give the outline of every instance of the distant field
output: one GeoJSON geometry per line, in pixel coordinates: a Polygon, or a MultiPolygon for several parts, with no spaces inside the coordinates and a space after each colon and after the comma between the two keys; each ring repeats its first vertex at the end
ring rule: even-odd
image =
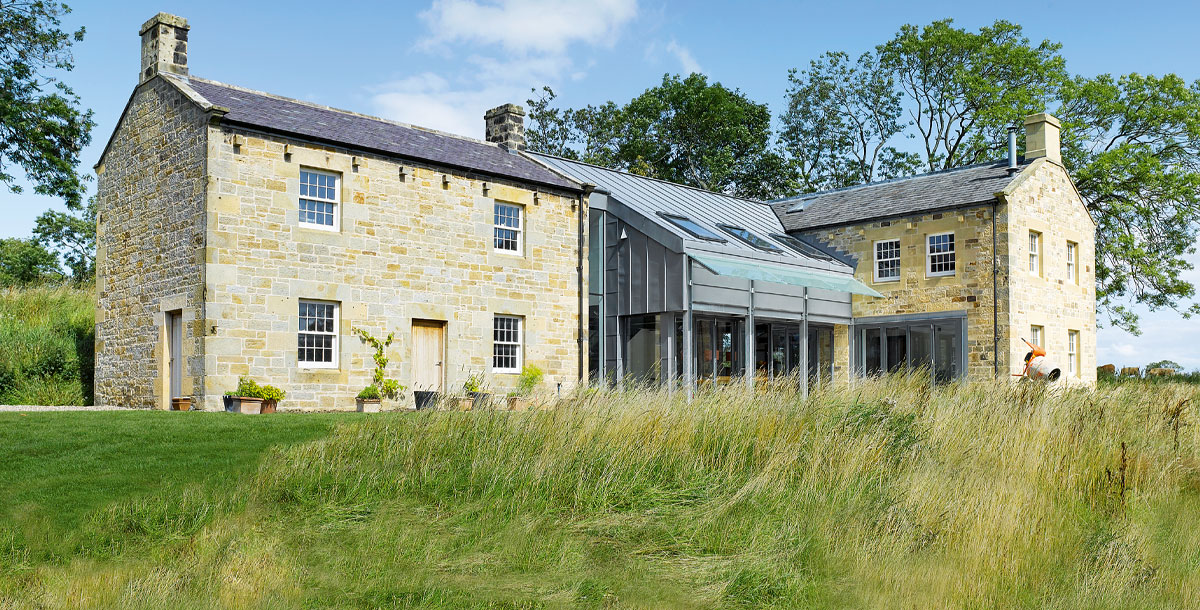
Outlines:
{"type": "Polygon", "coordinates": [[[579,406],[541,413],[449,413],[243,416],[191,413],[0,414],[0,608],[936,608],[1200,608],[1200,428],[1196,426],[1197,387],[1189,385],[1123,385],[1090,392],[1049,393],[1035,387],[953,386],[931,390],[919,379],[894,378],[801,399],[783,393],[748,397],[738,389],[705,395],[691,405],[656,391],[595,395],[579,406]]]}

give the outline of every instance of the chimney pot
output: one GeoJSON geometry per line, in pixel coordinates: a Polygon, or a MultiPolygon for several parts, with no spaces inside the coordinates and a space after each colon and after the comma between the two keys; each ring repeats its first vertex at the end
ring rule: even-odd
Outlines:
{"type": "Polygon", "coordinates": [[[1029,161],[1044,157],[1061,165],[1060,134],[1061,125],[1058,119],[1048,113],[1038,113],[1026,117],[1024,123],[1026,134],[1026,147],[1025,160],[1029,161]]]}
{"type": "Polygon", "coordinates": [[[489,110],[484,114],[486,140],[512,149],[525,150],[524,126],[523,122],[526,112],[520,105],[508,103],[489,110]]]}
{"type": "Polygon", "coordinates": [[[149,80],[159,73],[173,74],[184,77],[188,77],[187,56],[187,46],[189,26],[186,19],[165,13],[158,13],[143,24],[140,30],[141,42],[141,69],[139,75],[139,84],[149,80]]]}

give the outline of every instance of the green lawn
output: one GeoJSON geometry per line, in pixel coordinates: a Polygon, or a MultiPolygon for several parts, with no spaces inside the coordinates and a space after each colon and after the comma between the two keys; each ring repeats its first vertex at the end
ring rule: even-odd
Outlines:
{"type": "Polygon", "coordinates": [[[99,412],[64,412],[0,413],[0,541],[7,537],[35,552],[56,554],[63,551],[89,519],[115,503],[150,497],[167,497],[184,492],[216,496],[240,477],[257,469],[265,452],[270,448],[307,441],[327,435],[335,422],[355,419],[358,414],[280,414],[258,417],[220,413],[143,411],[99,412]]]}

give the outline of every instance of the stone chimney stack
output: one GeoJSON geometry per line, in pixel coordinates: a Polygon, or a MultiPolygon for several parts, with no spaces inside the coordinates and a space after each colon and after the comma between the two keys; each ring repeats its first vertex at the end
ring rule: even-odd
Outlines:
{"type": "Polygon", "coordinates": [[[188,77],[187,58],[187,46],[189,26],[186,19],[173,15],[160,12],[143,24],[140,31],[141,39],[141,69],[139,77],[139,84],[148,81],[160,72],[188,77]]]}
{"type": "Polygon", "coordinates": [[[1026,133],[1026,147],[1025,158],[1026,162],[1043,157],[1060,164],[1062,163],[1060,148],[1060,121],[1052,115],[1045,113],[1040,113],[1027,116],[1024,121],[1026,133]]]}
{"type": "Polygon", "coordinates": [[[500,144],[511,149],[525,150],[524,126],[523,122],[526,112],[521,106],[509,103],[492,109],[484,113],[486,141],[500,144]]]}

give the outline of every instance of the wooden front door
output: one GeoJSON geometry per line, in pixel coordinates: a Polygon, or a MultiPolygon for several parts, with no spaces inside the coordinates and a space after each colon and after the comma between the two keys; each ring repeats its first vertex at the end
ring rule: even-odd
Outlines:
{"type": "Polygon", "coordinates": [[[445,322],[428,320],[414,320],[412,329],[413,345],[413,391],[443,391],[444,368],[445,322]]]}

